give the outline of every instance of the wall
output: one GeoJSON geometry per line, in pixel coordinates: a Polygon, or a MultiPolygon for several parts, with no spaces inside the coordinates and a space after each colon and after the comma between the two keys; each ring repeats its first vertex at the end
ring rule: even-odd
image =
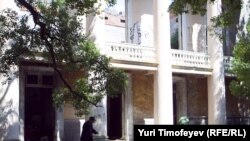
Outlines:
{"type": "MultiPolygon", "coordinates": [[[[75,115],[75,111],[71,104],[65,104],[64,107],[64,140],[67,141],[79,141],[80,137],[81,129],[83,124],[85,120],[85,116],[79,117],[75,115]]],[[[80,72],[76,72],[68,71],[69,72],[65,72],[62,74],[66,77],[65,78],[69,83],[69,84],[73,85],[74,81],[75,80],[83,76],[83,72],[79,71],[80,72]]]]}
{"type": "Polygon", "coordinates": [[[196,23],[199,24],[206,24],[206,19],[205,18],[206,16],[195,15],[189,14],[188,15],[189,24],[187,25],[191,26],[196,23]]]}
{"type": "Polygon", "coordinates": [[[140,20],[140,19],[143,14],[146,14],[153,15],[153,0],[133,0],[132,3],[132,12],[133,10],[132,20],[133,22],[131,23],[134,23],[140,20]]]}
{"type": "Polygon", "coordinates": [[[133,96],[133,112],[134,124],[144,124],[144,118],[153,118],[153,110],[154,106],[153,99],[154,99],[153,92],[153,75],[146,75],[146,72],[133,72],[132,75],[132,79],[133,88],[132,86],[133,96]]]}
{"type": "MultiPolygon", "coordinates": [[[[23,106],[18,107],[23,103],[19,103],[19,95],[20,97],[19,91],[20,93],[19,84],[19,78],[15,78],[8,83],[7,82],[4,86],[2,83],[6,78],[3,77],[3,74],[0,74],[0,140],[13,140],[22,139],[23,137],[23,127],[23,121],[18,118],[20,118],[19,113],[19,108],[22,107],[23,106]]],[[[5,8],[10,8],[13,10],[17,11],[18,15],[21,16],[28,13],[27,12],[27,11],[19,9],[14,1],[15,0],[1,0],[0,3],[0,10],[7,9],[5,8]]],[[[32,27],[32,20],[29,20],[29,23],[32,27]]]]}
{"type": "Polygon", "coordinates": [[[153,20],[150,20],[154,18],[152,17],[153,13],[153,0],[132,0],[130,5],[129,8],[128,21],[127,19],[128,25],[128,29],[127,29],[129,33],[129,38],[128,36],[129,42],[131,42],[136,44],[140,44],[148,46],[152,46],[153,38],[153,20]],[[139,32],[139,36],[138,34],[139,32]]]}
{"type": "Polygon", "coordinates": [[[20,132],[19,131],[20,126],[19,117],[19,78],[15,78],[8,83],[4,84],[1,82],[5,82],[6,78],[2,75],[4,74],[0,74],[0,140],[12,140],[19,139],[20,132]]]}
{"type": "Polygon", "coordinates": [[[198,124],[196,121],[203,122],[202,124],[204,124],[206,117],[207,119],[208,113],[208,102],[207,83],[207,78],[205,77],[195,77],[190,75],[190,76],[187,77],[187,98],[188,112],[187,110],[188,115],[191,119],[192,120],[196,120],[195,122],[195,124],[198,124]]]}
{"type": "Polygon", "coordinates": [[[174,116],[174,124],[178,124],[179,119],[184,116],[187,116],[187,81],[185,77],[186,76],[183,76],[173,75],[173,98],[174,116]]]}
{"type": "MultiPolygon", "coordinates": [[[[73,107],[71,105],[67,104],[65,104],[64,107],[64,135],[65,141],[79,141],[81,130],[82,132],[82,126],[84,122],[88,116],[85,116],[79,117],[75,115],[75,111],[73,107]]],[[[90,116],[95,116],[97,120],[95,124],[94,123],[94,127],[98,132],[100,136],[105,136],[106,134],[106,123],[107,117],[106,119],[107,114],[106,107],[106,102],[105,104],[106,99],[104,98],[102,102],[104,102],[102,106],[104,107],[92,107],[91,111],[90,116]]],[[[75,79],[79,78],[83,77],[84,72],[82,71],[74,72],[76,71],[67,71],[69,72],[64,72],[63,74],[68,82],[69,82],[69,84],[73,85],[75,79]]]]}
{"type": "MultiPolygon", "coordinates": [[[[74,82],[77,78],[79,78],[83,77],[83,73],[85,72],[77,71],[79,72],[71,71],[66,71],[68,72],[63,72],[63,74],[65,78],[66,81],[72,86],[73,86],[74,82]]],[[[75,111],[73,107],[69,104],[65,104],[64,107],[64,119],[69,120],[77,120],[81,118],[84,118],[84,116],[82,117],[78,117],[75,115],[75,111]]]]}
{"type": "Polygon", "coordinates": [[[125,28],[123,27],[114,26],[106,25],[105,28],[105,41],[108,42],[113,42],[120,43],[125,42],[125,28]]]}

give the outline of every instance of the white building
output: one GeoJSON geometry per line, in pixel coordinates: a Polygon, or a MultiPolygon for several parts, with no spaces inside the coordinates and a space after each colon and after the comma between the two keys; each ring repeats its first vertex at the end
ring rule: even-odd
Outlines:
{"type": "MultiPolygon", "coordinates": [[[[177,124],[178,119],[183,116],[189,116],[191,124],[231,124],[230,120],[239,115],[237,104],[238,100],[230,94],[228,87],[232,77],[226,72],[230,62],[228,56],[224,56],[222,44],[217,36],[211,35],[207,27],[211,25],[210,19],[220,13],[221,0],[216,0],[213,4],[207,3],[207,15],[201,16],[186,14],[179,15],[178,20],[179,42],[179,49],[171,49],[170,40],[170,15],[167,10],[170,3],[168,0],[125,0],[126,4],[126,16],[122,21],[120,26],[115,27],[106,21],[105,15],[98,16],[86,17],[86,31],[90,31],[97,46],[104,53],[112,57],[111,66],[121,68],[125,70],[129,77],[129,84],[121,97],[114,99],[106,98],[102,101],[104,106],[100,108],[93,107],[92,113],[97,119],[95,126],[100,133],[95,140],[101,140],[107,138],[133,140],[133,124],[177,124]]],[[[53,70],[44,63],[23,61],[19,67],[19,77],[15,79],[9,84],[0,86],[0,133],[0,140],[19,140],[23,141],[31,136],[34,136],[35,133],[28,134],[29,123],[39,121],[39,117],[45,120],[43,128],[47,130],[44,136],[49,136],[58,141],[79,140],[80,133],[82,124],[87,116],[81,117],[76,117],[71,106],[67,105],[62,106],[63,110],[54,109],[52,106],[51,95],[51,91],[58,83],[53,70]],[[39,115],[34,112],[30,111],[29,106],[37,106],[37,109],[46,109],[47,113],[40,111],[39,115]]],[[[0,3],[0,9],[15,5],[14,1],[2,0],[0,3]]],[[[67,75],[71,77],[77,77],[80,75],[76,73],[67,75]]],[[[0,79],[5,79],[1,74],[0,79]]]]}

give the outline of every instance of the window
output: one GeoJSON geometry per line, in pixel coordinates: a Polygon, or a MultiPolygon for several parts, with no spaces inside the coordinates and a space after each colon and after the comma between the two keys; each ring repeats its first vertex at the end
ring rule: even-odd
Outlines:
{"type": "Polygon", "coordinates": [[[53,74],[37,73],[39,74],[27,74],[26,77],[26,86],[29,87],[53,87],[54,83],[54,78],[53,74]]]}
{"type": "Polygon", "coordinates": [[[26,84],[38,84],[38,75],[27,75],[26,80],[26,84]]]}

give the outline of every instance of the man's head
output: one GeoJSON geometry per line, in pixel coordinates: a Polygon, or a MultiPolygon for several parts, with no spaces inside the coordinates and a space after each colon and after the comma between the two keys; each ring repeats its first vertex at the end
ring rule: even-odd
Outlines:
{"type": "Polygon", "coordinates": [[[89,120],[93,123],[96,121],[95,117],[91,116],[90,118],[89,116],[89,120]]]}

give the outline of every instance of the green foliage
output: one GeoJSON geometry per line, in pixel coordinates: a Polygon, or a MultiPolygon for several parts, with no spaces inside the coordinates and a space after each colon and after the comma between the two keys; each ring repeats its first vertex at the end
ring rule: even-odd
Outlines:
{"type": "MultiPolygon", "coordinates": [[[[110,60],[107,56],[100,54],[94,43],[88,40],[86,35],[83,34],[83,28],[78,14],[87,14],[89,9],[92,13],[93,11],[92,7],[97,0],[86,0],[82,1],[74,0],[57,0],[49,4],[36,3],[31,0],[29,4],[34,5],[39,11],[39,15],[30,11],[35,23],[31,28],[29,22],[29,15],[25,16],[19,17],[17,12],[8,9],[0,12],[0,22],[1,26],[0,31],[0,65],[1,71],[8,73],[13,65],[18,66],[18,61],[25,59],[36,60],[35,57],[41,57],[50,64],[59,75],[64,85],[53,92],[53,99],[56,106],[59,106],[66,103],[72,104],[76,110],[76,114],[80,116],[89,112],[90,105],[98,106],[98,104],[106,94],[113,96],[123,91],[126,85],[127,77],[123,70],[113,68],[109,68],[110,60]],[[69,84],[63,76],[61,70],[62,69],[65,71],[81,71],[83,77],[77,79],[73,84],[69,84]],[[78,10],[78,13],[74,13],[71,8],[78,10]]],[[[109,5],[114,4],[115,0],[106,0],[109,5]]],[[[17,3],[20,7],[23,3],[23,0],[17,0],[17,3]]]]}
{"type": "Polygon", "coordinates": [[[217,27],[225,28],[235,24],[238,24],[238,20],[237,19],[239,14],[242,7],[242,1],[240,0],[234,1],[236,0],[222,0],[222,12],[219,16],[215,17],[214,17],[210,20],[215,24],[212,26],[217,27]]]}
{"type": "MultiPolygon", "coordinates": [[[[85,14],[94,13],[99,14],[100,12],[100,10],[101,4],[95,4],[100,0],[83,0],[85,1],[81,0],[65,0],[66,5],[72,9],[77,9],[78,14],[82,15],[85,14]]],[[[116,4],[116,0],[104,0],[108,6],[112,6],[116,4]]]]}
{"type": "Polygon", "coordinates": [[[180,125],[189,125],[189,118],[187,116],[183,116],[179,118],[178,123],[180,125]]]}
{"type": "Polygon", "coordinates": [[[248,33],[240,35],[239,38],[239,40],[236,45],[233,52],[234,56],[234,58],[232,64],[232,70],[231,70],[237,77],[237,79],[230,83],[230,89],[234,95],[241,97],[249,97],[250,95],[250,74],[249,76],[250,68],[250,34],[249,29],[250,25],[248,23],[247,27],[248,31],[247,31],[248,33]]]}
{"type": "Polygon", "coordinates": [[[107,78],[108,85],[106,85],[106,89],[108,94],[109,92],[109,96],[113,97],[117,96],[117,93],[119,93],[125,90],[124,87],[124,85],[127,85],[127,79],[128,79],[126,74],[121,70],[119,69],[113,68],[111,71],[111,73],[109,73],[107,78]]]}
{"type": "Polygon", "coordinates": [[[174,0],[172,4],[170,5],[169,10],[176,14],[187,13],[191,13],[195,15],[197,14],[204,15],[206,14],[206,5],[207,1],[213,2],[216,0],[174,0]]]}

